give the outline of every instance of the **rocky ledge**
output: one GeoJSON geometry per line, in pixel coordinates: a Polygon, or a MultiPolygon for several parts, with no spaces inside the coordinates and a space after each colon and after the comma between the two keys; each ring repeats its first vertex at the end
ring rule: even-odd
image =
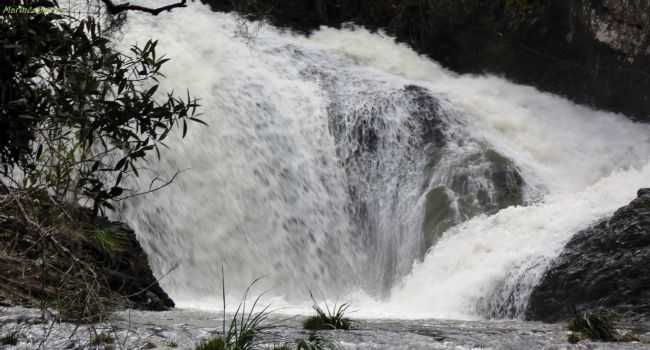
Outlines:
{"type": "Polygon", "coordinates": [[[307,33],[324,25],[337,27],[349,22],[386,32],[451,69],[461,73],[494,73],[519,83],[535,86],[543,90],[565,96],[579,103],[626,114],[639,120],[650,121],[650,98],[646,92],[650,87],[650,0],[497,0],[491,1],[469,0],[287,0],[283,1],[263,0],[201,0],[217,11],[236,11],[252,19],[264,18],[275,25],[307,33]]]}
{"type": "Polygon", "coordinates": [[[648,270],[650,263],[650,189],[643,189],[638,191],[638,197],[628,205],[620,209],[610,218],[575,235],[565,247],[563,253],[553,263],[531,295],[526,314],[526,319],[553,322],[568,319],[577,311],[591,311],[602,309],[615,312],[629,319],[640,318],[647,319],[650,315],[650,274],[648,270]]]}
{"type": "Polygon", "coordinates": [[[150,268],[147,257],[136,238],[134,231],[122,223],[112,222],[105,218],[96,216],[86,208],[57,204],[44,193],[31,193],[16,191],[0,191],[0,288],[0,306],[22,305],[53,310],[64,319],[94,322],[102,319],[112,311],[127,308],[158,311],[170,309],[175,305],[159,285],[150,268]]]}

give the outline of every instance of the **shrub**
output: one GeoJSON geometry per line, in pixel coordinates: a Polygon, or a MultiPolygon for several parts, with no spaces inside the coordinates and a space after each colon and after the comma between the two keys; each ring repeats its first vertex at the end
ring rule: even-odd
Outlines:
{"type": "Polygon", "coordinates": [[[188,122],[203,123],[197,117],[198,102],[188,94],[183,99],[168,92],[164,98],[157,96],[162,67],[169,59],[157,54],[157,42],[149,40],[143,47],[133,46],[128,55],[115,50],[97,22],[91,17],[82,21],[63,20],[59,15],[8,15],[0,17],[0,88],[7,93],[0,94],[0,161],[4,175],[12,178],[12,186],[24,189],[46,189],[57,202],[87,200],[97,214],[100,210],[113,208],[112,201],[134,194],[135,190],[124,188],[124,180],[131,176],[139,176],[138,162],[154,153],[159,157],[166,138],[175,127],[182,127],[182,137],[187,134],[188,122]]]}

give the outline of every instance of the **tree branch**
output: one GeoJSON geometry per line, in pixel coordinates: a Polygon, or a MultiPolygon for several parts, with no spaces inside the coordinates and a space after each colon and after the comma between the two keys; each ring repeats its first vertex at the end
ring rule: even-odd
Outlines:
{"type": "Polygon", "coordinates": [[[111,0],[101,0],[106,6],[109,13],[113,15],[125,11],[139,11],[149,13],[155,16],[162,12],[166,11],[170,11],[175,8],[182,7],[187,7],[187,0],[182,0],[176,3],[157,8],[150,8],[137,5],[132,5],[128,2],[120,4],[116,4],[111,0]]]}

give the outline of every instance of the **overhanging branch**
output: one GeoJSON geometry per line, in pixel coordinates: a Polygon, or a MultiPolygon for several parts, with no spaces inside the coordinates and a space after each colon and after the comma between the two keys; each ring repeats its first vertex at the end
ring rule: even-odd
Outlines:
{"type": "Polygon", "coordinates": [[[183,0],[176,3],[157,8],[152,8],[136,5],[132,5],[129,3],[116,4],[111,0],[102,0],[110,14],[115,14],[126,11],[139,11],[149,13],[155,16],[162,12],[166,11],[170,11],[175,8],[183,7],[187,7],[187,0],[183,0]]]}

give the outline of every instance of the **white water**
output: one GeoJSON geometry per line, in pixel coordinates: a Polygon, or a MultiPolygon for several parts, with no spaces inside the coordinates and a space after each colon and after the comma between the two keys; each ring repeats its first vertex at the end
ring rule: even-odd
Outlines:
{"type": "Polygon", "coordinates": [[[572,235],[633,199],[638,188],[650,185],[650,127],[633,123],[619,115],[594,111],[553,96],[491,76],[458,76],[386,37],[360,30],[323,29],[310,38],[298,37],[263,26],[251,41],[234,35],[239,30],[233,16],[213,13],[199,5],[158,17],[130,15],[122,42],[126,45],[153,37],[160,40],[159,48],[174,59],[166,66],[163,87],[183,91],[187,88],[202,99],[204,117],[210,128],[194,127],[185,140],[175,139],[162,162],[151,162],[152,171],[170,177],[176,170],[189,169],[170,187],[133,202],[123,211],[124,218],[135,228],[159,275],[178,263],[179,267],[161,282],[180,306],[218,308],[221,265],[225,266],[228,289],[237,296],[255,277],[264,276],[270,297],[301,308],[309,288],[333,299],[353,302],[360,315],[376,317],[429,317],[471,319],[483,316],[485,306],[515,295],[514,307],[521,312],[530,291],[548,263],[572,235]],[[449,230],[420,263],[414,264],[423,245],[422,232],[424,189],[448,184],[452,175],[467,171],[474,187],[492,190],[482,175],[482,166],[459,161],[489,146],[513,160],[525,178],[529,206],[507,208],[492,216],[482,215],[449,230]],[[412,127],[413,104],[405,99],[402,90],[407,84],[423,87],[439,102],[448,142],[443,157],[432,177],[423,177],[426,154],[409,142],[418,136],[412,127]],[[354,131],[360,125],[370,125],[380,141],[375,152],[365,152],[354,131]],[[351,211],[350,187],[367,203],[368,224],[361,225],[351,211]]]}

